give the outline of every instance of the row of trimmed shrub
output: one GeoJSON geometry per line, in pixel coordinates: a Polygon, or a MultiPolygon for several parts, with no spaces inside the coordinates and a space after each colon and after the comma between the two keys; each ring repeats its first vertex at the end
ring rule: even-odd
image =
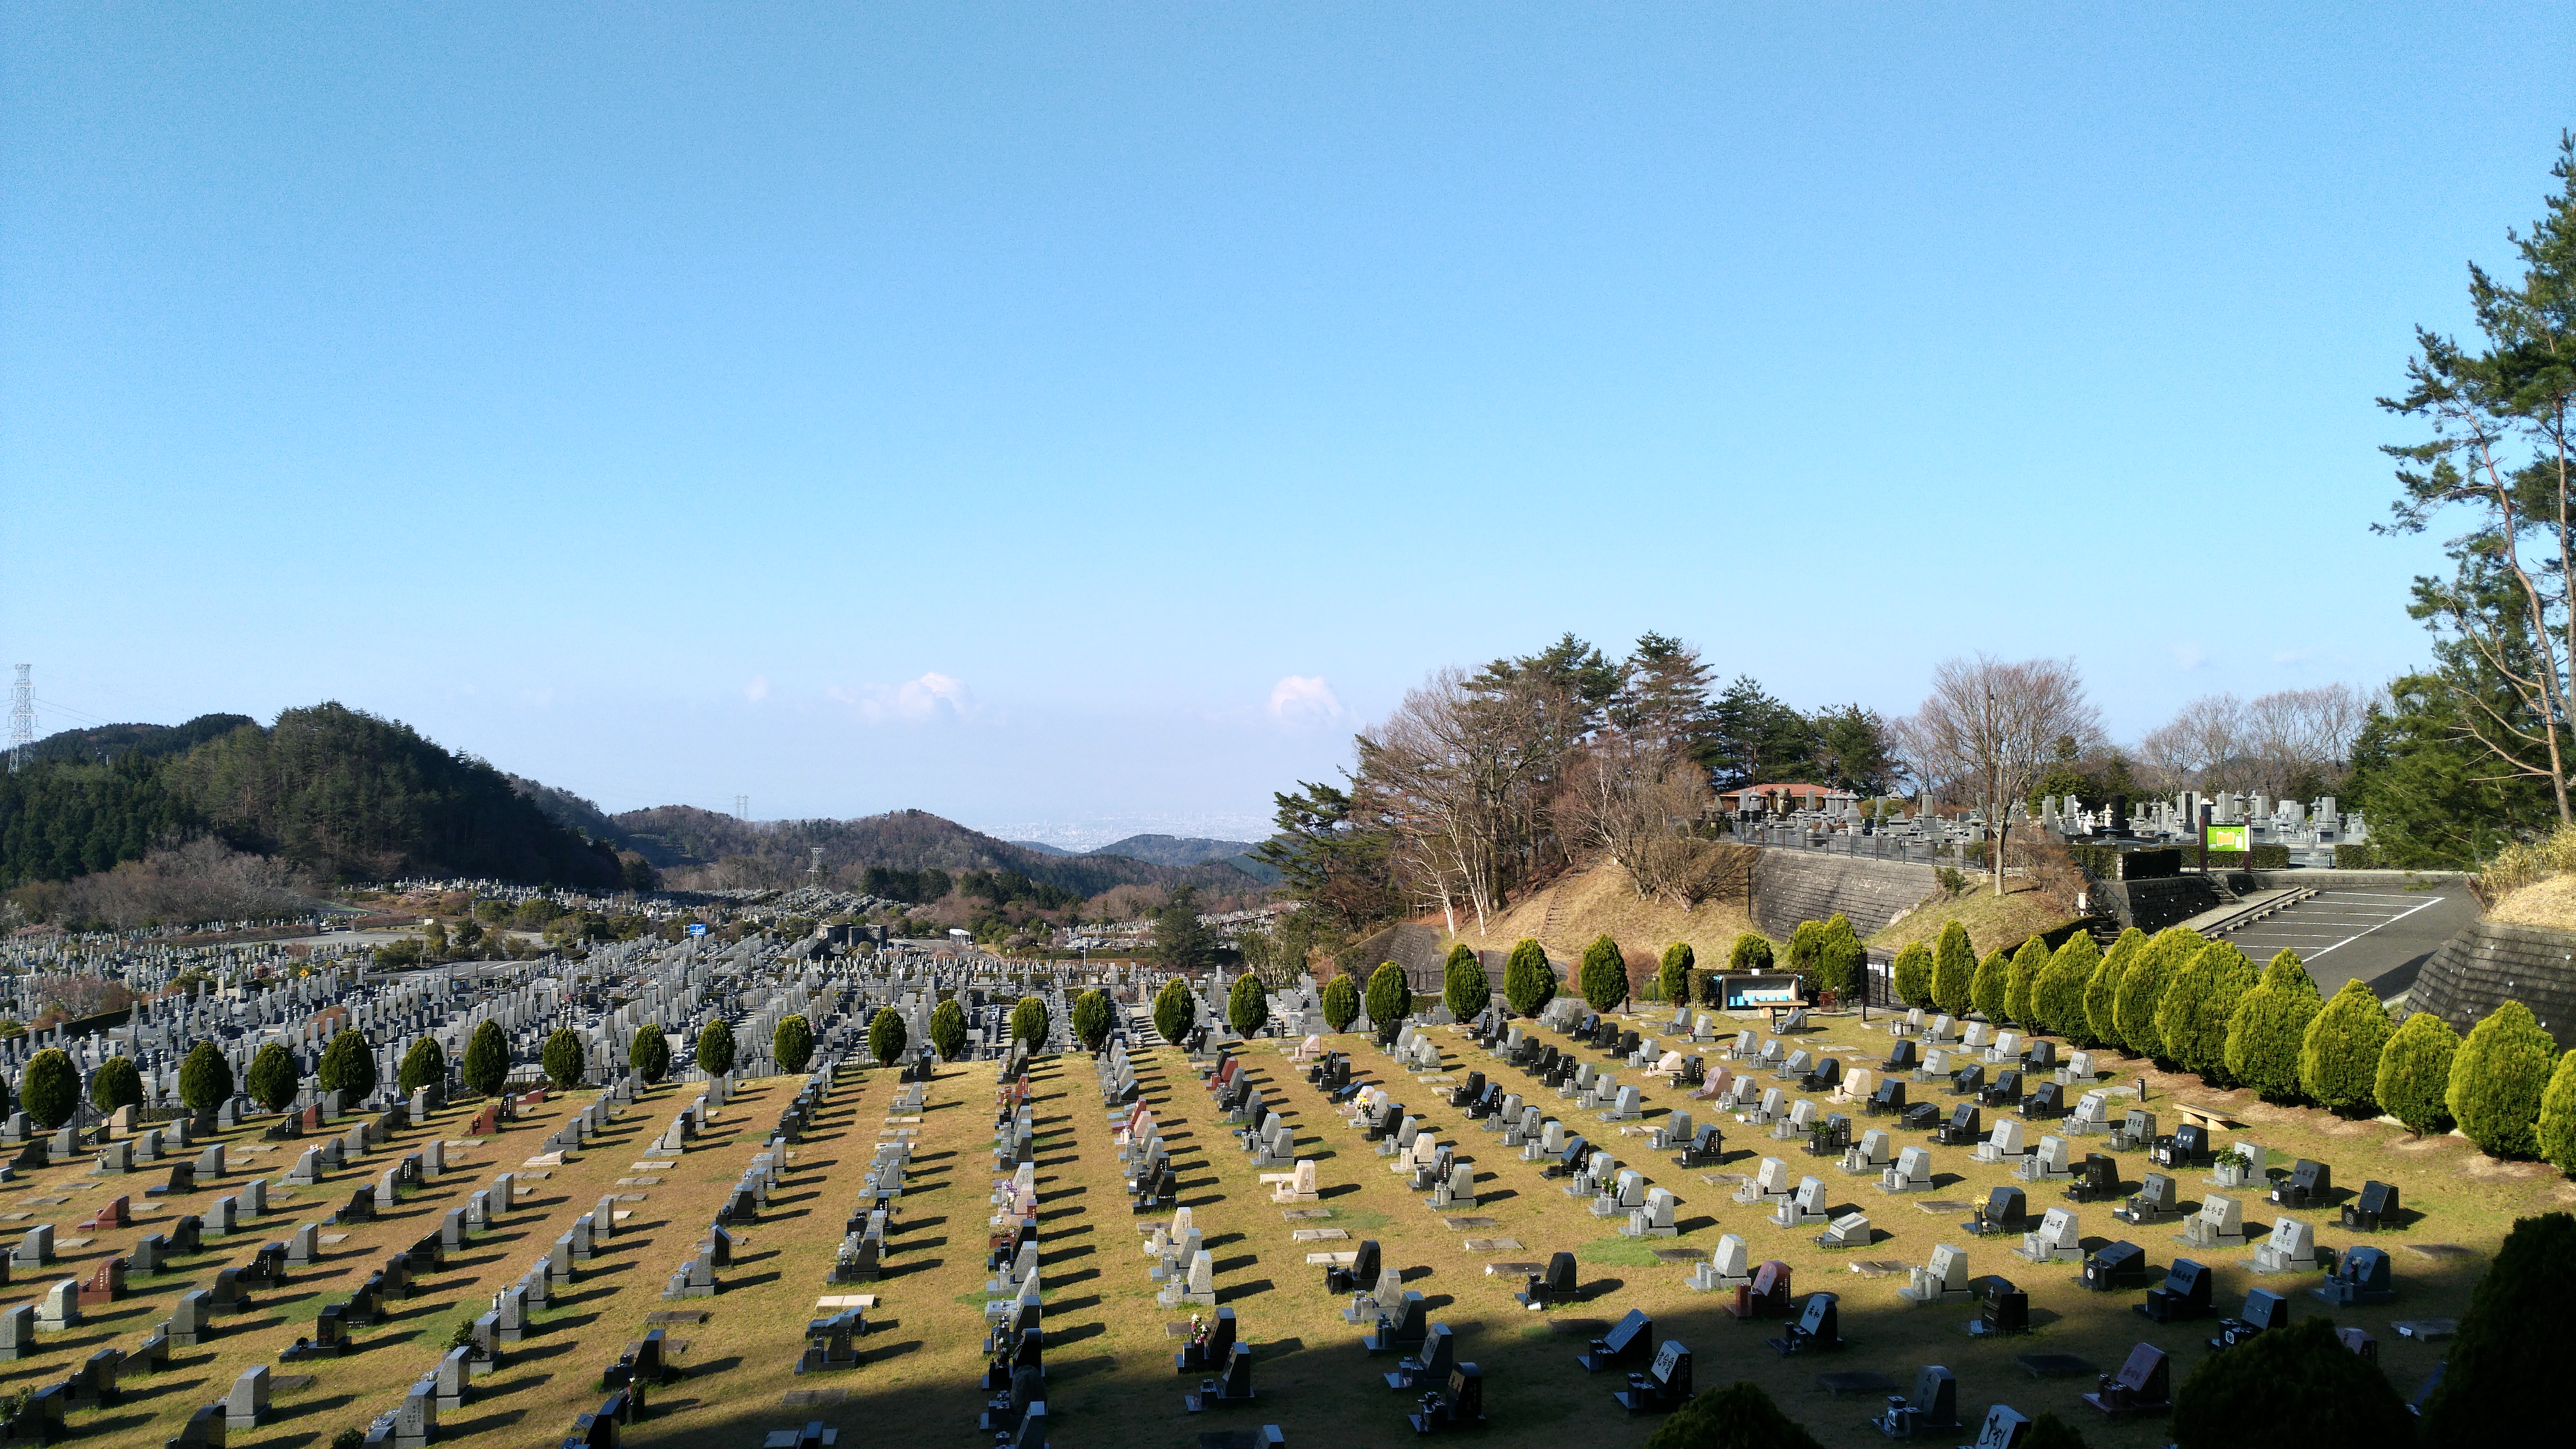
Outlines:
{"type": "Polygon", "coordinates": [[[2562,1055],[2526,1006],[2509,1000],[2462,1039],[2440,1016],[2418,1011],[2397,1024],[2366,983],[2350,980],[2331,1001],[2323,1000],[2295,951],[2282,950],[2259,972],[2238,946],[2174,926],[2151,938],[2132,927],[2105,953],[2080,933],[2052,951],[2035,935],[2010,955],[1999,949],[1976,961],[1965,929],[1952,921],[1934,945],[1910,944],[1893,962],[1890,988],[1907,1004],[2062,1037],[2077,1046],[2115,1049],[2223,1085],[2243,1085],[2274,1101],[2306,1100],[2343,1113],[2386,1112],[2418,1134],[2458,1128],[2484,1150],[2499,1157],[2540,1157],[2576,1173],[2576,1050],[2562,1055]]]}

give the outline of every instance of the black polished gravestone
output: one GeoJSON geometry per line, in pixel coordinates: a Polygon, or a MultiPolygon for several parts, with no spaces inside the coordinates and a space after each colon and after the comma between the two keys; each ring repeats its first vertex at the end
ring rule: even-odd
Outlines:
{"type": "Polygon", "coordinates": [[[1644,1358],[1652,1346],[1652,1320],[1641,1310],[1630,1310],[1606,1336],[1591,1341],[1586,1351],[1578,1355],[1577,1363],[1588,1372],[1599,1372],[1630,1360],[1644,1358]]]}
{"type": "Polygon", "coordinates": [[[2121,1180],[2116,1160],[2106,1154],[2086,1153],[2071,1184],[2064,1194],[2070,1200],[2082,1203],[2110,1200],[2120,1195],[2121,1180]]]}
{"type": "Polygon", "coordinates": [[[1986,1280],[1979,1318],[1967,1326],[1970,1335],[1981,1338],[2025,1334],[2030,1332],[2028,1294],[2006,1279],[1995,1275],[1986,1280]]]}
{"type": "Polygon", "coordinates": [[[2152,1344],[2141,1343],[2135,1346],[2118,1374],[2099,1376],[2096,1391],[2083,1396],[2084,1402],[2109,1418],[2164,1414],[2172,1410],[2170,1362],[2166,1352],[2152,1344]]]}
{"type": "Polygon", "coordinates": [[[1251,1347],[1238,1341],[1227,1361],[1224,1377],[1202,1380],[1198,1393],[1183,1395],[1187,1412],[1197,1413],[1213,1407],[1245,1404],[1253,1401],[1251,1347]]]}
{"type": "Polygon", "coordinates": [[[2260,1288],[2249,1291],[2238,1316],[2220,1319],[2218,1335],[2208,1340],[2208,1346],[2215,1350],[2236,1346],[2262,1333],[2288,1325],[2288,1302],[2283,1296],[2260,1288]]]}
{"type": "Polygon", "coordinates": [[[2138,1245],[2125,1241],[2118,1241],[2099,1249],[2085,1259],[2081,1280],[2084,1286],[2095,1291],[2121,1291],[2145,1287],[2149,1277],[2149,1267],[2144,1252],[2138,1245]]]}
{"type": "Polygon", "coordinates": [[[1209,1325],[1203,1337],[1191,1339],[1174,1358],[1176,1372],[1182,1374],[1209,1372],[1226,1364],[1237,1341],[1237,1317],[1233,1307],[1220,1307],[1213,1323],[1209,1325]]]}
{"type": "Polygon", "coordinates": [[[2301,1158],[2295,1164],[2290,1177],[2272,1187],[2269,1198],[2275,1205],[2294,1210],[2321,1208],[2332,1193],[2330,1168],[2325,1164],[2301,1158]]]}
{"type": "Polygon", "coordinates": [[[1999,1186],[1990,1190],[1987,1202],[1975,1210],[1975,1216],[1961,1224],[1963,1230],[1978,1236],[2018,1233],[2027,1230],[2027,1204],[2024,1189],[2014,1186],[1999,1186]]]}
{"type": "Polygon", "coordinates": [[[1882,1078],[1867,1104],[1866,1113],[1871,1116],[1902,1114],[1906,1109],[1906,1083],[1891,1076],[1882,1078]]]}
{"type": "Polygon", "coordinates": [[[1364,1290],[1375,1284],[1381,1272],[1381,1252],[1378,1240],[1362,1240],[1350,1265],[1346,1267],[1329,1264],[1324,1265],[1324,1284],[1328,1292],[1335,1295],[1364,1290]]]}
{"type": "Polygon", "coordinates": [[[1477,1427],[1483,1424],[1481,1371],[1477,1364],[1458,1364],[1452,1371],[1446,1389],[1429,1392],[1420,1398],[1416,1412],[1408,1415],[1408,1421],[1417,1434],[1431,1434],[1450,1430],[1477,1427]]]}
{"type": "Polygon", "coordinates": [[[1515,1296],[1524,1308],[1533,1311],[1542,1311],[1556,1303],[1579,1301],[1575,1255],[1569,1252],[1557,1252],[1552,1255],[1544,1272],[1527,1274],[1525,1290],[1515,1296]]]}
{"type": "Polygon", "coordinates": [[[1911,1396],[1888,1395],[1886,1413],[1870,1421],[1889,1439],[1911,1439],[1928,1432],[1960,1429],[1957,1413],[1957,1382],[1951,1371],[1944,1366],[1927,1366],[1919,1370],[1911,1396]]]}
{"type": "Polygon", "coordinates": [[[1672,1411],[1693,1398],[1691,1350],[1679,1340],[1666,1340],[1659,1348],[1655,1359],[1646,1371],[1629,1373],[1627,1388],[1613,1393],[1614,1399],[1630,1414],[1672,1411]]]}
{"type": "Polygon", "coordinates": [[[1376,1322],[1376,1331],[1362,1339],[1364,1350],[1372,1355],[1390,1352],[1401,1354],[1420,1345],[1428,1334],[1423,1293],[1406,1289],[1397,1315],[1389,1316],[1382,1311],[1376,1322]]]}
{"type": "Polygon", "coordinates": [[[2149,1291],[2144,1302],[2134,1306],[2136,1311],[2157,1322],[2183,1321],[2209,1316],[2212,1311],[2213,1273],[2207,1266],[2189,1259],[2178,1259],[2170,1267],[2163,1283],[2149,1291]]]}
{"type": "Polygon", "coordinates": [[[1400,1391],[1412,1390],[1419,1384],[1445,1384],[1455,1366],[1455,1337],[1448,1324],[1438,1323],[1432,1325],[1421,1347],[1412,1355],[1400,1359],[1397,1368],[1382,1376],[1388,1388],[1400,1391]]]}
{"type": "Polygon", "coordinates": [[[2375,1231],[2398,1212],[2399,1192],[2392,1184],[2367,1179],[2356,1202],[2344,1204],[2339,1211],[2342,1227],[2355,1231],[2375,1231]]]}
{"type": "Polygon", "coordinates": [[[1782,1336],[1766,1340],[1768,1345],[1784,1357],[1838,1350],[1844,1345],[1839,1332],[1838,1295],[1819,1292],[1809,1295],[1797,1321],[1785,1326],[1782,1336]]]}

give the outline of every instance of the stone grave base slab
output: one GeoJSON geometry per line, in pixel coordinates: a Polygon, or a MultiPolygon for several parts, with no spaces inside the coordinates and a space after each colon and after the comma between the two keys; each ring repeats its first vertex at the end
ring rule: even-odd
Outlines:
{"type": "Polygon", "coordinates": [[[1525,1247],[1518,1239],[1510,1237],[1489,1238],[1471,1238],[1466,1240],[1464,1246],[1466,1251],[1478,1254],[1519,1251],[1525,1247]]]}
{"type": "Polygon", "coordinates": [[[2453,1337],[2457,1330],[2457,1321],[2453,1319],[2398,1320],[2390,1325],[2400,1337],[2426,1342],[2439,1341],[2453,1337]]]}
{"type": "Polygon", "coordinates": [[[1491,1217],[1483,1216],[1443,1216],[1442,1223],[1452,1231],[1464,1231],[1499,1227],[1499,1221],[1491,1217]]]}
{"type": "Polygon", "coordinates": [[[2078,1356],[2067,1354],[2033,1354],[2017,1356],[2015,1362],[2034,1378],[2098,1377],[2098,1370],[2091,1362],[2078,1356]]]}

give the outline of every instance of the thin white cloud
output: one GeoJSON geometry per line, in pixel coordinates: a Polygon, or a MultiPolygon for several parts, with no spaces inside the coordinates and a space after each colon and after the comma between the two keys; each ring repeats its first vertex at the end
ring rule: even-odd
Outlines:
{"type": "Polygon", "coordinates": [[[976,702],[970,688],[961,680],[933,671],[893,687],[872,685],[849,688],[834,686],[825,689],[826,697],[851,707],[864,723],[921,722],[941,718],[964,718],[976,712],[976,702]]]}
{"type": "Polygon", "coordinates": [[[2179,666],[2186,671],[2198,669],[2207,663],[2208,655],[2196,644],[2185,643],[2172,646],[2171,651],[2179,666]]]}
{"type": "Polygon", "coordinates": [[[766,699],[771,691],[771,684],[765,675],[754,675],[744,688],[745,699],[756,704],[766,699]]]}
{"type": "Polygon", "coordinates": [[[1288,722],[1311,722],[1339,718],[1343,711],[1337,697],[1322,677],[1289,675],[1274,684],[1268,700],[1268,711],[1274,718],[1288,722]]]}

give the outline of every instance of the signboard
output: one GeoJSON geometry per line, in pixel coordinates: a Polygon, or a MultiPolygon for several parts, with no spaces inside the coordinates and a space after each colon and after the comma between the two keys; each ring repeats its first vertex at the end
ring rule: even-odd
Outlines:
{"type": "Polygon", "coordinates": [[[2234,824],[2218,825],[2214,824],[2207,827],[2207,849],[2245,852],[2250,850],[2250,824],[2234,824]]]}
{"type": "Polygon", "coordinates": [[[703,936],[707,934],[708,928],[704,922],[689,923],[686,929],[686,934],[693,937],[703,936]]]}

